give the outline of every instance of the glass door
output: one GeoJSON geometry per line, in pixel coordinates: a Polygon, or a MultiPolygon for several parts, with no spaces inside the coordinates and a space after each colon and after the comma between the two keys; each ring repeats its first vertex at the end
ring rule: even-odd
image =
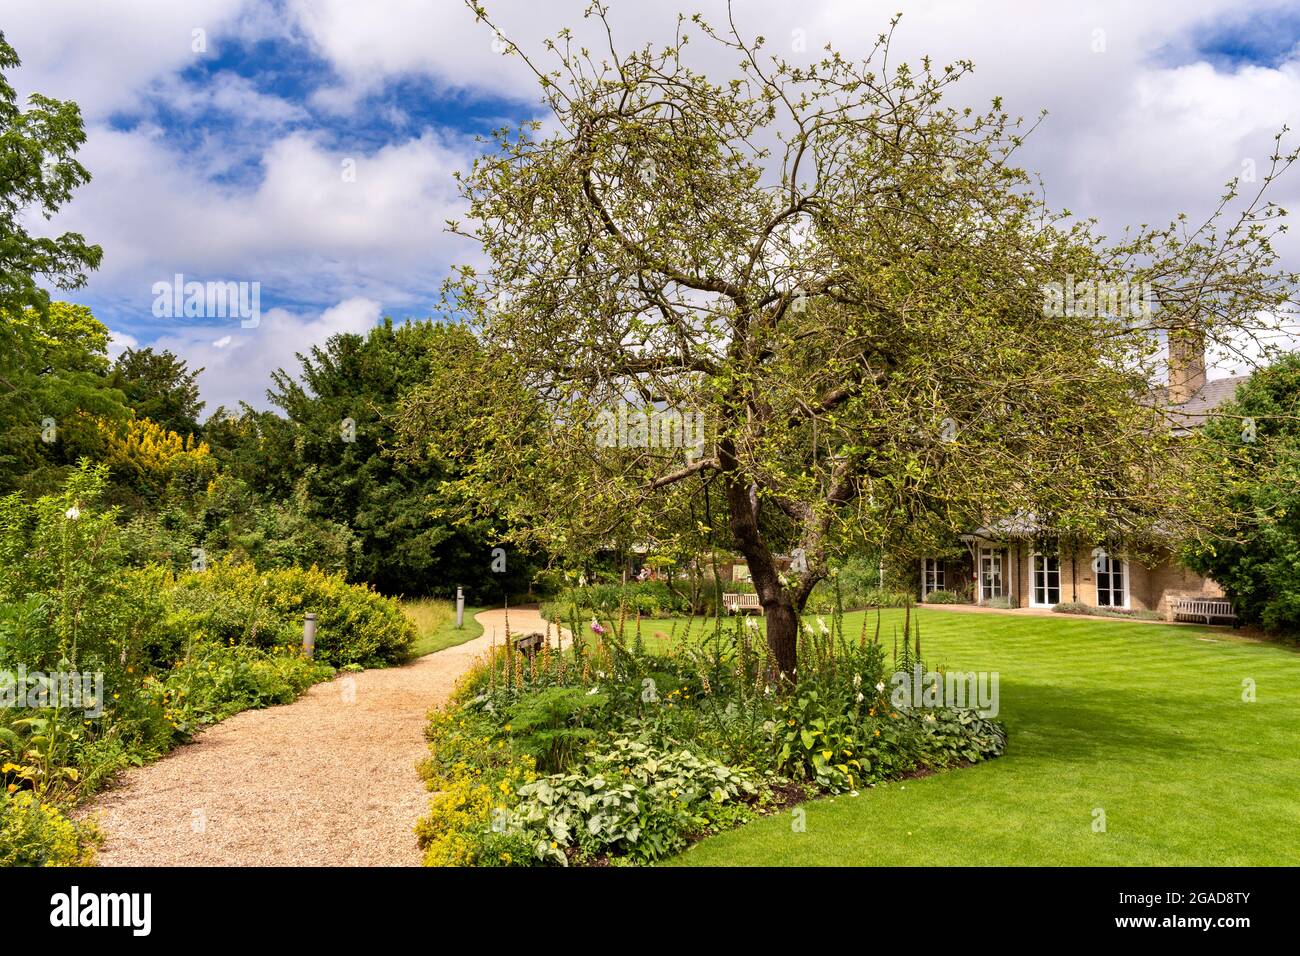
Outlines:
{"type": "Polygon", "coordinates": [[[980,587],[981,599],[985,601],[1003,595],[1003,569],[1002,554],[1001,550],[983,549],[980,555],[980,587]]]}
{"type": "Polygon", "coordinates": [[[1097,582],[1097,606],[1104,607],[1126,608],[1128,604],[1126,562],[1103,552],[1098,553],[1095,563],[1097,582]]]}
{"type": "Polygon", "coordinates": [[[1047,555],[1035,553],[1032,558],[1033,591],[1032,606],[1049,607],[1060,603],[1060,566],[1059,555],[1051,554],[1047,555]]]}

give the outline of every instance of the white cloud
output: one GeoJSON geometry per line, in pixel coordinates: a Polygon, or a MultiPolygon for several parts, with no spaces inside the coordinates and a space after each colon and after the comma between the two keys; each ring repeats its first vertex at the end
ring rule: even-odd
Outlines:
{"type": "Polygon", "coordinates": [[[234,326],[189,326],[164,334],[151,343],[156,350],[169,350],[185,359],[191,369],[204,368],[198,379],[203,400],[208,404],[203,413],[208,416],[221,405],[234,409],[242,399],[257,407],[266,407],[265,391],[270,384],[270,373],[279,367],[296,373],[299,366],[294,356],[322,343],[332,335],[343,333],[364,333],[376,324],[381,314],[380,302],[358,297],[345,300],[315,316],[295,314],[277,308],[264,312],[256,329],[238,329],[238,320],[230,320],[234,326]]]}
{"type": "Polygon", "coordinates": [[[193,65],[197,58],[217,56],[219,37],[235,29],[246,0],[187,0],[186,4],[167,0],[134,0],[128,3],[105,3],[100,0],[46,0],[40,3],[10,3],[5,6],[4,34],[24,64],[14,77],[17,89],[24,94],[34,91],[58,98],[76,100],[86,117],[93,120],[137,105],[141,94],[156,80],[193,65]],[[193,50],[195,29],[205,30],[207,50],[201,53],[193,50]]]}
{"type": "Polygon", "coordinates": [[[140,348],[140,341],[131,334],[109,329],[109,341],[107,351],[109,360],[114,361],[126,350],[140,348]]]}
{"type": "MultiPolygon", "coordinates": [[[[254,0],[137,0],[129,4],[68,0],[7,9],[4,31],[25,61],[17,86],[77,100],[89,118],[89,139],[80,156],[95,176],[54,224],[104,245],[105,263],[84,294],[147,314],[151,283],[179,271],[198,278],[261,281],[266,301],[339,303],[313,319],[270,309],[263,318],[295,333],[315,334],[369,302],[396,314],[429,312],[428,296],[452,262],[474,261],[478,253],[442,228],[461,208],[450,174],[466,167],[479,147],[455,132],[414,129],[416,136],[354,147],[288,126],[309,119],[308,105],[269,95],[235,74],[222,73],[200,88],[179,77],[197,56],[214,56],[229,41],[285,34],[304,39],[324,58],[338,80],[314,94],[312,105],[347,114],[392,81],[423,75],[443,89],[537,101],[537,82],[520,58],[493,51],[493,36],[458,0],[388,0],[380,6],[345,0],[286,0],[284,7],[254,0]],[[142,125],[127,132],[109,125],[108,116],[159,96],[200,123],[210,111],[243,120],[239,127],[183,150],[161,130],[142,125]],[[207,30],[207,53],[191,51],[194,28],[207,30]],[[260,172],[252,184],[227,174],[250,167],[260,172]],[[355,183],[342,175],[347,160],[355,161],[355,183]]],[[[1024,150],[1021,162],[1043,173],[1049,202],[1101,220],[1112,233],[1125,223],[1165,221],[1180,209],[1199,217],[1212,209],[1223,183],[1252,159],[1262,177],[1273,134],[1284,122],[1299,127],[1300,59],[1228,72],[1187,60],[1192,29],[1215,19],[1237,20],[1242,11],[1228,0],[1110,0],[1083,5],[927,0],[886,7],[846,0],[791,4],[782,0],[748,0],[735,6],[741,31],[766,35],[769,49],[796,59],[818,57],[828,41],[848,55],[863,55],[896,7],[904,10],[891,63],[929,53],[938,64],[969,56],[978,70],[958,87],[957,101],[982,104],[1000,94],[1012,115],[1052,112],[1024,150]],[[1155,55],[1163,49],[1181,53],[1181,63],[1167,66],[1155,55]]],[[[205,384],[217,401],[261,397],[267,370],[293,358],[285,336],[261,330],[229,331],[209,327],[169,336],[220,372],[221,384],[205,384]]],[[[566,25],[600,57],[605,41],[581,15],[588,0],[485,0],[504,34],[546,63],[542,41],[566,25]]],[[[677,26],[674,6],[616,2],[612,16],[620,49],[667,40],[677,26]]],[[[718,50],[690,26],[692,64],[718,76],[735,70],[735,51],[718,50]]],[[[1300,197],[1300,173],[1293,171],[1272,198],[1293,208],[1300,197]]],[[[724,0],[679,5],[725,24],[724,0]]],[[[1287,236],[1277,244],[1293,268],[1300,264],[1300,240],[1287,236]]]]}
{"type": "Polygon", "coordinates": [[[457,214],[461,204],[451,174],[469,161],[470,147],[463,139],[432,133],[372,150],[331,150],[307,135],[296,132],[271,141],[260,154],[264,178],[253,187],[221,186],[208,179],[205,156],[195,166],[169,149],[166,136],[156,128],[122,131],[101,127],[93,129],[81,156],[95,177],[55,221],[55,228],[77,230],[104,247],[104,259],[87,292],[135,305],[146,315],[153,283],[180,272],[202,279],[261,281],[263,301],[330,302],[361,294],[427,312],[431,304],[416,295],[433,288],[451,260],[467,258],[473,250],[445,232],[445,219],[457,214]]]}

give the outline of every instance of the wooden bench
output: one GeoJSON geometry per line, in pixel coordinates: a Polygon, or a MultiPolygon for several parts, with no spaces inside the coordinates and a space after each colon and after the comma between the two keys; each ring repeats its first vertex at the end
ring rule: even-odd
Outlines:
{"type": "Polygon", "coordinates": [[[724,609],[729,613],[735,613],[739,611],[757,611],[762,614],[762,610],[757,593],[723,593],[723,599],[724,609]]]}
{"type": "Polygon", "coordinates": [[[1214,618],[1220,618],[1235,622],[1236,616],[1232,603],[1226,599],[1203,598],[1179,598],[1171,600],[1171,610],[1174,620],[1184,617],[1203,619],[1208,626],[1214,618]]]}

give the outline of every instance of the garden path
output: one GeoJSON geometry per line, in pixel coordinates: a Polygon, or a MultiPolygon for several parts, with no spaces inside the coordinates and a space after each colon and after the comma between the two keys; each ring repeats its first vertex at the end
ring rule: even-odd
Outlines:
{"type": "MultiPolygon", "coordinates": [[[[427,711],[446,700],[457,680],[493,642],[505,639],[505,611],[489,610],[475,616],[485,629],[480,638],[420,658],[406,666],[346,674],[314,687],[292,704],[244,712],[216,724],[154,764],[128,771],[118,784],[98,796],[81,815],[97,816],[107,839],[98,860],[107,866],[251,866],[306,865],[370,866],[419,865],[421,856],[411,828],[427,808],[428,794],[414,767],[427,754],[424,733],[427,711]]],[[[537,607],[520,607],[508,612],[512,634],[544,629],[537,607]]]]}

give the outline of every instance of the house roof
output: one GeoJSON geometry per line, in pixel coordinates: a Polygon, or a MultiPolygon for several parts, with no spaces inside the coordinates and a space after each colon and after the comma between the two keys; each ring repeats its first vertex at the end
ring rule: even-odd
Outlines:
{"type": "Polygon", "coordinates": [[[1168,406],[1167,412],[1171,421],[1171,427],[1176,434],[1185,434],[1205,423],[1216,408],[1228,401],[1234,396],[1239,385],[1246,381],[1249,376],[1234,376],[1210,381],[1204,385],[1186,401],[1180,404],[1168,406]]]}

